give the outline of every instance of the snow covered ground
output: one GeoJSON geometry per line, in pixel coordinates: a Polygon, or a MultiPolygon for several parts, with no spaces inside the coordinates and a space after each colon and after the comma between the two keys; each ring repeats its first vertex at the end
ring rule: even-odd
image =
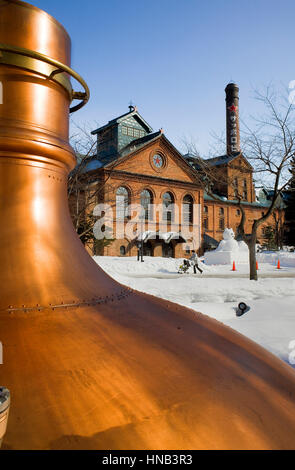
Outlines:
{"type": "Polygon", "coordinates": [[[133,288],[183,305],[213,317],[255,341],[295,368],[295,253],[260,253],[258,257],[260,278],[257,282],[248,280],[249,267],[244,264],[236,264],[236,271],[232,271],[232,265],[213,265],[207,266],[202,263],[203,274],[194,275],[191,267],[189,274],[178,274],[178,268],[183,259],[144,257],[144,263],[139,262],[133,257],[94,257],[95,261],[110,275],[120,282],[133,288]],[[236,317],[236,308],[239,301],[244,301],[250,306],[250,310],[241,317],[236,317]],[[281,269],[276,269],[278,258],[280,259],[281,269]]]}

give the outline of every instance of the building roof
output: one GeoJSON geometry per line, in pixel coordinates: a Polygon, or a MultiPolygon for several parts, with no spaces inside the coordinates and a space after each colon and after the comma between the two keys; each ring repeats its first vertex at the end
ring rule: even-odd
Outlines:
{"type": "Polygon", "coordinates": [[[158,139],[163,139],[166,144],[176,153],[179,160],[180,164],[182,164],[184,170],[188,172],[195,180],[195,171],[188,162],[184,159],[182,155],[163,133],[163,129],[156,132],[139,139],[137,139],[131,142],[130,145],[126,146],[126,150],[123,154],[121,153],[119,157],[115,156],[111,161],[109,160],[105,162],[106,163],[101,166],[105,169],[112,168],[126,159],[130,157],[139,150],[154,141],[158,139]],[[135,141],[137,143],[134,145],[135,141]]]}
{"type": "Polygon", "coordinates": [[[125,147],[120,151],[119,156],[117,153],[112,156],[109,156],[105,159],[93,159],[91,160],[97,162],[96,168],[89,166],[88,171],[99,168],[106,168],[113,165],[115,163],[120,162],[123,158],[145,146],[146,144],[151,142],[156,139],[161,135],[161,131],[157,131],[157,132],[149,134],[141,138],[136,139],[132,141],[125,147]]]}
{"type": "Polygon", "coordinates": [[[184,159],[182,155],[165,136],[162,130],[149,134],[141,138],[136,139],[132,141],[125,147],[121,150],[120,154],[114,154],[113,157],[109,157],[105,160],[103,159],[99,160],[96,156],[91,157],[88,162],[85,163],[85,167],[82,172],[84,173],[102,168],[108,169],[109,167],[113,167],[113,165],[119,163],[123,160],[142,148],[161,137],[171,146],[178,155],[180,159],[187,168],[192,173],[194,171],[189,163],[184,159]]]}
{"type": "MultiPolygon", "coordinates": [[[[263,187],[262,190],[265,195],[265,197],[267,200],[271,200],[272,199],[274,194],[274,190],[272,189],[268,189],[263,187]]],[[[280,194],[281,198],[284,203],[287,203],[290,198],[291,195],[290,192],[286,191],[282,191],[280,194]]]]}
{"type": "Polygon", "coordinates": [[[204,235],[203,239],[205,244],[210,246],[214,248],[215,248],[219,245],[219,241],[215,240],[214,238],[210,236],[205,232],[204,235]]]}
{"type": "Polygon", "coordinates": [[[101,168],[103,165],[103,163],[96,158],[92,157],[89,161],[85,163],[85,167],[83,168],[82,173],[86,173],[89,171],[95,170],[101,168]]]}
{"type": "MultiPolygon", "coordinates": [[[[234,199],[232,200],[214,193],[213,194],[212,196],[210,195],[205,191],[204,192],[204,201],[212,201],[214,202],[219,201],[224,204],[225,203],[238,205],[239,203],[238,201],[234,199]]],[[[262,199],[254,202],[242,201],[241,202],[242,205],[249,205],[253,207],[269,207],[271,203],[271,201],[266,199],[262,199]]]]}
{"type": "Polygon", "coordinates": [[[197,155],[191,152],[189,152],[185,154],[184,153],[183,158],[184,158],[188,160],[190,159],[193,160],[198,160],[200,157],[197,155]]]}
{"type": "Polygon", "coordinates": [[[238,153],[234,155],[223,155],[212,158],[211,158],[204,160],[205,162],[210,164],[210,166],[217,166],[227,164],[234,160],[236,157],[241,155],[242,154],[238,153]]]}
{"type": "Polygon", "coordinates": [[[147,143],[152,141],[158,137],[163,133],[160,129],[159,131],[152,133],[146,135],[146,136],[133,140],[120,151],[120,155],[124,156],[142,147],[147,143]]]}
{"type": "Polygon", "coordinates": [[[153,131],[152,127],[146,122],[138,112],[136,107],[130,106],[130,111],[119,116],[111,120],[105,125],[91,132],[92,135],[95,135],[109,127],[111,127],[124,121],[124,120],[129,118],[133,116],[134,117],[138,120],[143,127],[146,128],[147,132],[150,133],[153,131]]]}
{"type": "Polygon", "coordinates": [[[195,170],[200,170],[204,169],[207,165],[211,167],[215,167],[228,164],[233,161],[238,157],[242,157],[249,167],[249,168],[253,169],[251,165],[242,153],[239,152],[233,155],[223,155],[211,158],[205,159],[191,153],[188,153],[183,156],[195,170]]]}

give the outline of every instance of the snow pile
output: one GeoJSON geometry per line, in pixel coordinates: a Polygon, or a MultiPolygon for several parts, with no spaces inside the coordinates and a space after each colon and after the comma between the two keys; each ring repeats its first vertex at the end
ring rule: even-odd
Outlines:
{"type": "Polygon", "coordinates": [[[228,264],[232,264],[234,261],[238,263],[248,263],[249,259],[248,248],[244,241],[237,242],[234,238],[234,233],[232,229],[226,228],[223,233],[223,240],[220,242],[218,247],[214,250],[207,252],[205,252],[204,257],[205,264],[211,265],[215,265],[219,264],[223,265],[228,264]]]}
{"type": "Polygon", "coordinates": [[[152,257],[144,256],[144,262],[137,261],[137,257],[117,257],[95,256],[94,259],[99,265],[111,275],[131,274],[134,275],[149,275],[159,273],[165,273],[176,274],[183,259],[152,257]]]}
{"type": "MultiPolygon", "coordinates": [[[[286,267],[279,271],[273,264],[259,263],[259,275],[265,274],[272,277],[261,278],[257,281],[250,281],[247,277],[249,268],[244,263],[236,272],[232,272],[229,266],[203,266],[207,271],[201,275],[187,274],[178,276],[177,271],[182,259],[150,257],[144,257],[144,263],[138,262],[135,257],[95,257],[95,261],[111,276],[118,281],[130,287],[177,303],[208,315],[216,319],[238,331],[267,349],[289,364],[292,350],[290,345],[295,339],[295,269],[291,267],[286,267]],[[236,307],[241,300],[251,307],[248,312],[241,317],[236,317],[236,307]]],[[[290,253],[288,258],[291,263],[295,260],[295,253],[290,253]]],[[[263,255],[271,255],[270,252],[263,255]]]]}
{"type": "MultiPolygon", "coordinates": [[[[233,308],[241,301],[252,304],[252,301],[261,300],[294,298],[295,286],[295,280],[291,278],[269,278],[253,281],[243,278],[224,279],[220,278],[204,278],[200,275],[198,278],[191,276],[180,276],[179,278],[131,277],[125,277],[125,284],[143,292],[152,294],[160,298],[166,299],[208,314],[207,308],[208,304],[214,304],[215,314],[215,318],[222,319],[219,315],[221,304],[227,304],[228,318],[236,317],[233,308]]],[[[295,313],[293,313],[294,324],[293,331],[293,335],[295,340],[295,313]]],[[[276,313],[280,313],[279,309],[276,313]]]]}
{"type": "Polygon", "coordinates": [[[266,263],[270,263],[276,265],[277,265],[279,259],[280,261],[280,265],[286,267],[295,267],[295,253],[283,251],[273,252],[269,252],[265,252],[257,253],[257,261],[259,262],[266,263]]]}
{"type": "MultiPolygon", "coordinates": [[[[168,258],[144,256],[144,262],[137,261],[137,257],[119,257],[97,256],[93,256],[94,260],[109,274],[114,277],[118,275],[135,276],[151,276],[159,274],[175,275],[178,273],[179,267],[183,263],[183,258],[168,258]]],[[[213,268],[206,266],[201,262],[199,262],[201,269],[207,272],[211,272],[213,268]]],[[[192,267],[189,272],[193,272],[192,267]]]]}

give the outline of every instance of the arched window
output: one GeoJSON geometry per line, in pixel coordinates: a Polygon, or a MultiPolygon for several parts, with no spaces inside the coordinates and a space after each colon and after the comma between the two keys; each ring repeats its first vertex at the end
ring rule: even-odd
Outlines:
{"type": "Polygon", "coordinates": [[[220,218],[219,221],[219,228],[220,230],[224,230],[225,228],[224,218],[220,218]]]}
{"type": "Polygon", "coordinates": [[[220,207],[219,210],[219,214],[220,216],[224,216],[224,208],[220,207]]]}
{"type": "Polygon", "coordinates": [[[163,204],[163,220],[166,221],[170,222],[174,220],[174,212],[173,207],[174,199],[173,195],[169,192],[166,192],[163,196],[162,200],[163,204]]]}
{"type": "Polygon", "coordinates": [[[140,195],[140,202],[143,212],[143,216],[145,220],[152,220],[153,218],[152,206],[151,206],[153,203],[153,198],[152,193],[148,190],[146,189],[142,191],[140,195]]]}
{"type": "Polygon", "coordinates": [[[126,255],[126,250],[125,246],[120,246],[120,255],[122,256],[126,255]]]}
{"type": "Polygon", "coordinates": [[[124,220],[124,219],[129,217],[129,204],[130,198],[129,191],[124,187],[122,186],[117,189],[116,196],[116,216],[117,220],[124,220]]]}
{"type": "Polygon", "coordinates": [[[183,222],[186,223],[193,223],[193,200],[192,196],[188,195],[185,195],[183,199],[183,222]]]}

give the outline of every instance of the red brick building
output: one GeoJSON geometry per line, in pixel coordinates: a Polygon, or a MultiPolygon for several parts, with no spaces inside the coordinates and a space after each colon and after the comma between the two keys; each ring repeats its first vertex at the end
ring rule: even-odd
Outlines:
{"type": "MultiPolygon", "coordinates": [[[[200,176],[200,160],[189,154],[183,155],[175,148],[162,131],[154,132],[134,107],[130,107],[129,112],[114,119],[104,126],[92,132],[97,138],[97,155],[88,162],[85,171],[90,182],[90,192],[100,188],[96,203],[105,205],[106,210],[96,209],[95,215],[104,215],[96,225],[101,237],[105,234],[110,240],[103,249],[102,254],[110,256],[135,256],[140,242],[146,255],[181,257],[188,256],[192,249],[202,252],[204,248],[213,247],[221,240],[224,228],[229,227],[236,230],[242,213],[238,207],[237,194],[242,195],[242,203],[246,213],[246,232],[250,230],[253,220],[265,212],[269,203],[267,198],[257,201],[253,181],[253,168],[241,153],[239,145],[238,98],[238,87],[230,83],[226,89],[227,129],[227,154],[206,161],[206,165],[210,167],[215,183],[210,195],[204,191],[200,176]]],[[[258,237],[262,238],[263,225],[259,230],[258,237]]],[[[273,223],[270,218],[265,225],[273,223]]],[[[95,247],[90,248],[95,252],[95,247]]]]}
{"type": "MultiPolygon", "coordinates": [[[[97,203],[103,203],[108,205],[113,215],[105,217],[104,224],[111,227],[108,235],[115,240],[104,248],[104,255],[136,255],[138,242],[144,234],[143,248],[145,255],[181,257],[185,251],[200,247],[201,209],[203,202],[203,191],[196,179],[194,170],[161,131],[149,134],[131,145],[127,152],[110,161],[106,161],[102,167],[90,170],[95,163],[93,161],[89,164],[88,173],[92,180],[91,185],[94,191],[97,184],[101,186],[97,203]],[[136,208],[140,210],[136,217],[136,208]],[[133,236],[136,229],[138,236],[133,236]]],[[[135,109],[126,115],[129,119],[135,116],[140,122],[140,117],[135,109]]]]}

